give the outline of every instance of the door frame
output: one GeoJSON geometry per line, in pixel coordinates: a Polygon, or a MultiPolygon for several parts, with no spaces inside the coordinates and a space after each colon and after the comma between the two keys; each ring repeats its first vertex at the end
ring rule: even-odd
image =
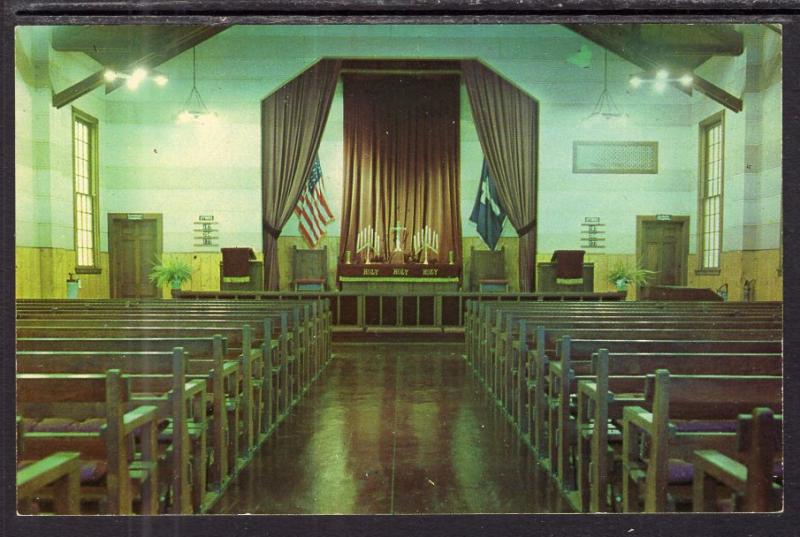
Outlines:
{"type": "Polygon", "coordinates": [[[688,285],[689,240],[690,216],[686,215],[670,215],[670,220],[665,220],[656,215],[636,215],[636,263],[642,258],[644,250],[643,239],[643,228],[645,223],[654,222],[661,222],[680,223],[682,228],[681,235],[681,250],[680,254],[683,261],[683,266],[680,272],[680,285],[684,286],[688,285]]]}
{"type": "Polygon", "coordinates": [[[109,263],[109,282],[110,286],[109,291],[110,298],[118,298],[116,295],[117,286],[116,285],[118,276],[115,272],[114,267],[114,259],[113,240],[114,226],[116,222],[132,220],[141,221],[154,221],[156,225],[156,232],[157,236],[156,243],[156,253],[160,258],[163,252],[163,215],[160,213],[145,213],[128,212],[124,213],[108,213],[108,241],[109,263]],[[136,215],[137,218],[130,218],[131,215],[136,215]]]}

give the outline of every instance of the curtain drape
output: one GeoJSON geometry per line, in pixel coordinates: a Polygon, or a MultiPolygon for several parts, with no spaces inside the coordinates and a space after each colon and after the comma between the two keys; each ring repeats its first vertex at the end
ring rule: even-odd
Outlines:
{"type": "Polygon", "coordinates": [[[519,235],[519,283],[521,291],[528,292],[534,289],[536,238],[536,197],[538,102],[476,60],[462,61],[462,70],[480,143],[496,185],[500,203],[506,211],[509,219],[519,235]]]}
{"type": "Polygon", "coordinates": [[[261,110],[262,144],[262,193],[264,276],[264,289],[278,291],[279,279],[277,240],[281,231],[293,212],[311,169],[328,116],[340,69],[340,61],[323,59],[264,99],[261,110]]]}
{"type": "Polygon", "coordinates": [[[431,254],[429,260],[448,263],[449,251],[453,251],[455,263],[461,263],[461,237],[459,179],[459,78],[453,75],[433,75],[417,76],[344,74],[344,187],[343,210],[340,244],[340,260],[349,250],[355,260],[357,233],[366,226],[372,226],[380,237],[381,251],[380,259],[387,260],[396,236],[391,230],[399,222],[405,229],[404,251],[410,252],[413,233],[427,225],[440,234],[439,254],[431,254]]]}

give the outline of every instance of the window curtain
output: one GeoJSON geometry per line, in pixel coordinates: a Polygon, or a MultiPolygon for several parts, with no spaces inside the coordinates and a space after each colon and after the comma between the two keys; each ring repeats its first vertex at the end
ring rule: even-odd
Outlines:
{"type": "Polygon", "coordinates": [[[500,202],[519,237],[519,285],[522,292],[534,291],[536,240],[536,197],[538,102],[478,61],[462,61],[462,71],[480,143],[496,186],[500,202]]]}
{"type": "Polygon", "coordinates": [[[328,116],[340,69],[340,61],[323,59],[263,100],[261,110],[262,144],[262,200],[263,222],[264,282],[265,290],[279,290],[279,277],[277,239],[296,206],[312,166],[328,116]]]}
{"type": "Polygon", "coordinates": [[[387,261],[396,236],[391,230],[399,222],[405,229],[404,252],[411,252],[412,234],[426,226],[439,233],[439,254],[430,253],[429,261],[448,264],[449,251],[453,251],[455,263],[461,263],[461,237],[459,179],[459,77],[454,75],[423,75],[419,76],[344,74],[344,151],[345,159],[343,213],[340,244],[340,260],[349,250],[355,261],[357,233],[366,226],[372,226],[380,238],[380,260],[387,261]]]}

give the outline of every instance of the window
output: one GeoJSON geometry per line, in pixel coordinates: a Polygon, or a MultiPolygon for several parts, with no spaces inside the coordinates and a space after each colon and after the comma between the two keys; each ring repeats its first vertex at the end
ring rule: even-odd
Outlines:
{"type": "Polygon", "coordinates": [[[73,167],[75,242],[76,258],[76,272],[99,272],[97,260],[98,213],[97,132],[97,120],[77,110],[73,109],[73,167]]]}
{"type": "Polygon", "coordinates": [[[698,246],[701,271],[718,271],[720,267],[722,228],[722,220],[724,169],[724,114],[720,112],[702,122],[700,126],[700,173],[699,196],[699,237],[698,246]]]}

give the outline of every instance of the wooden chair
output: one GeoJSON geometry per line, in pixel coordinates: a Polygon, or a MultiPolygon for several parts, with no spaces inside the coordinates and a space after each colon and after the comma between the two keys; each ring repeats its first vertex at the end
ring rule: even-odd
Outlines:
{"type": "Polygon", "coordinates": [[[499,250],[477,250],[473,247],[471,247],[470,286],[472,291],[485,292],[508,292],[509,286],[505,266],[505,249],[504,247],[499,250]]]}
{"type": "Polygon", "coordinates": [[[293,271],[292,287],[294,291],[325,291],[327,288],[327,277],[328,273],[327,256],[327,245],[321,249],[299,249],[293,245],[292,267],[293,271]]]}

